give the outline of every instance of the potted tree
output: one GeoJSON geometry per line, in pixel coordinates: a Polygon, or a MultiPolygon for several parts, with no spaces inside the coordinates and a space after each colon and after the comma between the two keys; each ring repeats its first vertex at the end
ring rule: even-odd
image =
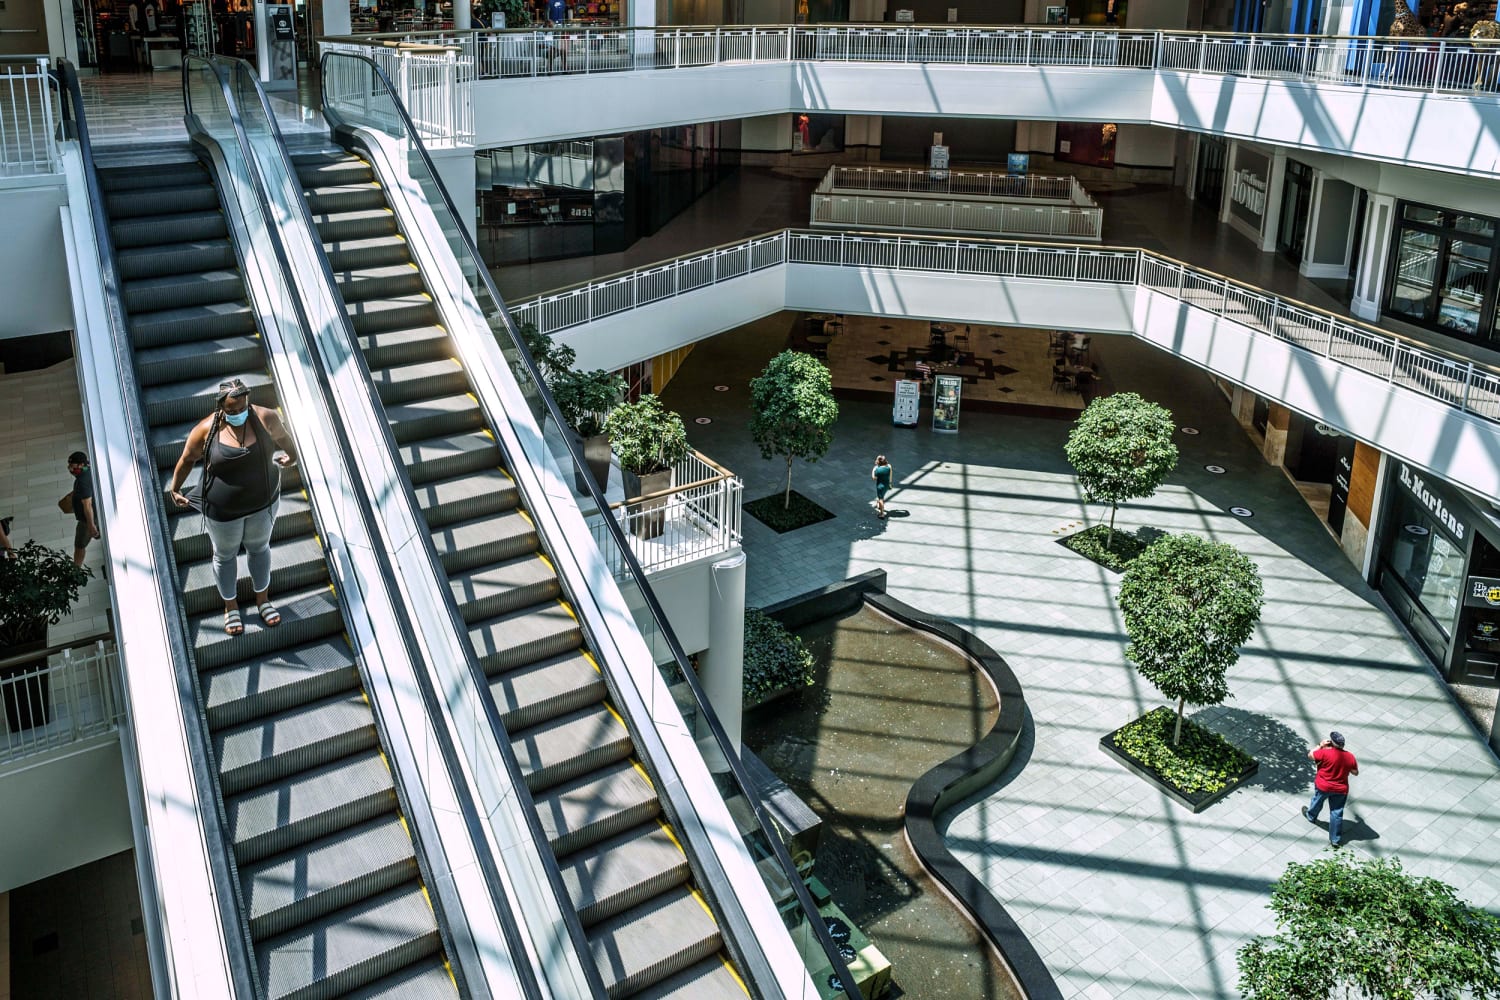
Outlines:
{"type": "MultiPolygon", "coordinates": [[[[673,467],[687,455],[689,450],[685,429],[678,414],[665,409],[655,394],[645,394],[637,402],[620,404],[611,412],[605,422],[605,428],[621,467],[627,500],[665,491],[671,487],[673,467]]],[[[627,506],[627,515],[635,518],[635,533],[642,538],[653,538],[662,533],[665,521],[664,512],[648,516],[644,512],[666,506],[665,497],[627,506]]]]}
{"type": "MultiPolygon", "coordinates": [[[[92,571],[74,565],[70,555],[32,540],[15,550],[14,558],[0,560],[0,661],[11,660],[31,652],[39,652],[47,647],[49,626],[56,624],[69,612],[92,571]]],[[[50,691],[45,684],[6,684],[4,697],[6,720],[13,732],[42,725],[50,720],[50,691]]],[[[45,655],[0,668],[0,681],[31,674],[46,667],[45,655]]]]}
{"type": "MultiPolygon", "coordinates": [[[[627,387],[622,376],[601,369],[590,371],[568,370],[553,374],[549,380],[549,386],[562,417],[569,429],[582,446],[588,470],[602,491],[607,487],[611,461],[610,439],[605,432],[605,419],[622,398],[627,387]]],[[[588,488],[583,468],[575,468],[576,486],[581,493],[586,493],[588,488]]]]}

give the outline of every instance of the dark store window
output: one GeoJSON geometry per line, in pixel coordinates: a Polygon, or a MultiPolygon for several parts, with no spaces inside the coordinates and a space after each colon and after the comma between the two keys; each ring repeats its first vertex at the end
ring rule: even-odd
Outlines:
{"type": "Polygon", "coordinates": [[[1388,285],[1387,310],[1394,316],[1453,336],[1482,341],[1493,340],[1496,334],[1493,265],[1496,258],[1497,225],[1493,219],[1414,204],[1402,204],[1393,241],[1393,264],[1388,285]]]}

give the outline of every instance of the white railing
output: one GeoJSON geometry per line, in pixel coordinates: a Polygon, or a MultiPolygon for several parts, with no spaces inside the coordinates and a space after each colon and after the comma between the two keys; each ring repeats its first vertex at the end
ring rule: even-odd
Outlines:
{"type": "Polygon", "coordinates": [[[48,657],[45,663],[32,670],[0,678],[0,765],[116,729],[123,713],[116,686],[118,658],[113,641],[97,640],[93,645],[64,649],[48,657]]]}
{"type": "Polygon", "coordinates": [[[57,100],[48,83],[49,60],[45,56],[23,59],[0,59],[0,178],[59,174],[61,167],[57,131],[58,114],[57,100]]]}
{"type": "MultiPolygon", "coordinates": [[[[726,551],[740,543],[742,522],[742,483],[736,476],[694,451],[673,469],[673,488],[611,504],[607,515],[617,518],[643,570],[649,573],[726,551]]],[[[590,518],[591,529],[601,552],[606,553],[612,572],[619,576],[627,571],[618,559],[618,548],[604,543],[607,530],[599,514],[590,518]]]]}
{"type": "Polygon", "coordinates": [[[510,307],[516,322],[534,322],[542,333],[551,334],[638,306],[655,302],[779,264],[819,265],[937,272],[1018,279],[1129,285],[1160,293],[1342,365],[1352,367],[1484,419],[1500,423],[1500,374],[1469,360],[1234,281],[1149,251],[916,236],[894,236],[785,230],[524,300],[510,307]]]}
{"type": "MultiPolygon", "coordinates": [[[[464,50],[473,46],[431,44],[365,45],[340,42],[322,42],[322,51],[346,51],[370,57],[386,72],[424,143],[430,147],[473,142],[474,135],[472,92],[475,59],[464,50]]],[[[402,125],[384,88],[372,88],[369,71],[355,61],[331,60],[322,82],[323,99],[335,110],[370,117],[396,133],[402,125]]]]}
{"type": "Polygon", "coordinates": [[[1102,237],[1102,210],[1072,176],[1012,175],[991,172],[937,171],[905,168],[851,168],[832,167],[811,196],[810,224],[815,227],[929,231],[1011,237],[1056,237],[1097,241],[1102,237]]]}

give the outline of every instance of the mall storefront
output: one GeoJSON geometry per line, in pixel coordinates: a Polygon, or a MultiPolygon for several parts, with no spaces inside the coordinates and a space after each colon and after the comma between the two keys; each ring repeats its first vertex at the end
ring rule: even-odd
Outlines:
{"type": "Polygon", "coordinates": [[[1396,459],[1388,456],[1383,510],[1379,519],[1381,540],[1374,570],[1374,582],[1396,613],[1451,682],[1492,686],[1500,685],[1500,520],[1487,504],[1396,459]]]}

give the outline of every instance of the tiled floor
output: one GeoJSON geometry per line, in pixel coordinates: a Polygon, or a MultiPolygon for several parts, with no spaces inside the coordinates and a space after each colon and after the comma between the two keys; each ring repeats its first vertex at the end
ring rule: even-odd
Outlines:
{"type": "MultiPolygon", "coordinates": [[[[80,82],[91,139],[95,146],[106,147],[186,142],[188,137],[183,121],[182,76],[177,72],[158,71],[153,73],[110,73],[83,78],[80,82]]],[[[270,101],[282,131],[288,134],[327,130],[320,117],[315,118],[299,101],[299,94],[271,96],[270,101]]],[[[310,103],[312,90],[305,87],[303,96],[310,103]]]]}
{"type": "MultiPolygon", "coordinates": [[[[1307,744],[1334,727],[1344,731],[1362,764],[1345,824],[1352,853],[1400,857],[1410,870],[1446,880],[1476,904],[1500,911],[1500,764],[1442,683],[1283,473],[1265,464],[1206,375],[1131,339],[1095,337],[1094,349],[1118,386],[1162,402],[1202,434],[1178,439],[1182,461],[1158,496],[1122,507],[1119,524],[1198,533],[1232,543],[1256,560],[1268,599],[1262,623],[1230,674],[1231,701],[1193,714],[1258,755],[1262,768],[1250,784],[1193,817],[1101,754],[1098,738],[1163,700],[1123,659],[1124,637],[1114,600],[1118,578],[1056,544],[1062,534],[1105,517],[1104,509],[1084,504],[1061,452],[1070,420],[969,412],[955,436],[890,426],[890,404],[842,400],[831,453],[815,464],[797,463],[793,486],[837,514],[831,520],[781,536],[745,517],[748,603],[765,605],[868,570],[884,568],[893,596],[971,628],[1005,657],[1024,687],[1030,717],[1018,756],[1006,774],[955,818],[946,832],[952,849],[1004,901],[1069,996],[1225,1000],[1237,996],[1234,952],[1252,936],[1272,931],[1266,888],[1286,867],[1327,849],[1327,832],[1309,827],[1297,813],[1310,788],[1307,744]],[[873,517],[869,467],[878,451],[891,456],[898,483],[887,522],[873,517]],[[1227,513],[1236,504],[1254,511],[1248,520],[1227,513]],[[1222,477],[1204,471],[1209,463],[1229,469],[1222,477]]],[[[782,464],[762,460],[747,433],[748,381],[786,341],[792,324],[784,313],[700,344],[662,395],[686,417],[693,445],[744,478],[747,500],[778,490],[782,464]]]]}

